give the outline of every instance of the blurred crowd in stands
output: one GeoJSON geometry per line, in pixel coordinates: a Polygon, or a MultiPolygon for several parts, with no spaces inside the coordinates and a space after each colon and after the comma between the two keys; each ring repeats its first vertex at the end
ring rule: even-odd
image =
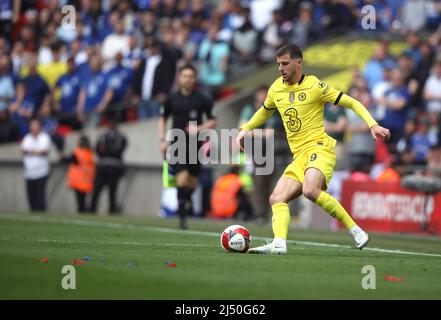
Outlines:
{"type": "Polygon", "coordinates": [[[343,148],[350,159],[351,172],[356,172],[355,179],[369,179],[368,174],[379,180],[396,181],[408,171],[414,171],[428,165],[440,174],[441,125],[441,34],[440,29],[424,37],[418,36],[415,32],[409,31],[406,37],[409,47],[395,57],[389,52],[389,42],[386,38],[378,42],[374,55],[362,69],[353,68],[353,83],[348,93],[362,102],[380,124],[390,129],[392,137],[384,144],[373,140],[367,127],[353,112],[348,112],[341,108],[330,106],[325,109],[325,129],[341,144],[336,148],[341,153],[343,148]],[[393,176],[381,176],[385,165],[388,173],[394,172],[393,176]],[[381,164],[381,169],[376,172],[374,164],[381,164]]]}
{"type": "Polygon", "coordinates": [[[380,123],[391,130],[393,136],[384,149],[389,156],[382,155],[369,138],[369,133],[359,121],[341,109],[329,107],[326,112],[326,128],[342,143],[350,133],[352,139],[345,144],[351,156],[351,168],[355,171],[365,171],[380,157],[394,165],[398,163],[426,164],[432,151],[440,145],[441,81],[441,1],[406,0],[390,1],[321,0],[309,1],[283,0],[119,0],[0,0],[0,142],[19,141],[29,130],[29,118],[39,117],[58,149],[63,150],[63,136],[72,130],[104,124],[108,115],[120,122],[158,116],[160,105],[175,87],[175,74],[178,66],[190,62],[198,67],[200,86],[216,100],[229,93],[223,86],[231,78],[252,72],[252,68],[273,60],[276,50],[282,43],[292,42],[304,48],[312,42],[336,31],[361,29],[362,7],[369,4],[376,9],[376,32],[387,34],[395,33],[406,37],[410,47],[399,56],[392,56],[389,51],[389,42],[381,39],[374,56],[364,68],[353,72],[354,81],[349,93],[363,102],[372,112],[380,123]],[[71,5],[75,10],[62,11],[65,5],[71,5]]]}

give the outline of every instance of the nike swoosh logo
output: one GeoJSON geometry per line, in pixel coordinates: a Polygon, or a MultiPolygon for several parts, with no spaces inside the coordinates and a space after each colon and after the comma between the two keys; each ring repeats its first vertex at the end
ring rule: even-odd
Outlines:
{"type": "Polygon", "coordinates": [[[277,102],[281,101],[282,100],[283,100],[283,98],[281,99],[277,99],[277,102]]]}

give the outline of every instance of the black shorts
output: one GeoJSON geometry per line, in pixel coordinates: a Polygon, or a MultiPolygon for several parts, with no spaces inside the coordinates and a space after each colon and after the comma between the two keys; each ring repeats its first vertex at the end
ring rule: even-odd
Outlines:
{"type": "MultiPolygon", "coordinates": [[[[170,166],[175,174],[186,170],[188,171],[190,175],[197,177],[199,175],[200,171],[200,164],[199,159],[190,159],[190,148],[188,143],[187,142],[185,148],[186,152],[185,157],[185,161],[182,163],[170,164],[170,166]]],[[[198,153],[202,146],[202,142],[198,142],[197,147],[198,153]]],[[[175,152],[174,156],[177,156],[177,153],[175,152]]]]}

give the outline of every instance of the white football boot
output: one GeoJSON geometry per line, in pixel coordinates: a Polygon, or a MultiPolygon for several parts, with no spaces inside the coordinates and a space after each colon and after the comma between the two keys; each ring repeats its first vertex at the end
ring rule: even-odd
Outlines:
{"type": "Polygon", "coordinates": [[[350,232],[353,236],[356,243],[357,248],[361,249],[366,246],[369,240],[369,237],[367,233],[357,226],[354,226],[351,230],[350,232]]]}
{"type": "Polygon", "coordinates": [[[277,241],[273,241],[265,245],[254,248],[250,248],[247,253],[254,254],[268,254],[283,255],[287,253],[287,251],[286,242],[282,241],[283,242],[277,241]]]}

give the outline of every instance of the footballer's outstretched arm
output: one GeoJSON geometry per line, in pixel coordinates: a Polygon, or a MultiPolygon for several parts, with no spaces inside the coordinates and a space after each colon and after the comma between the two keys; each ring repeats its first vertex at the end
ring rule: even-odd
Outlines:
{"type": "Polygon", "coordinates": [[[335,105],[340,105],[350,109],[354,111],[368,126],[371,132],[372,137],[376,140],[379,139],[386,140],[390,138],[390,131],[386,128],[379,126],[378,124],[366,108],[361,102],[346,94],[322,82],[319,82],[318,86],[322,92],[322,101],[331,103],[335,105]]]}
{"type": "Polygon", "coordinates": [[[267,108],[263,105],[262,107],[258,109],[250,120],[242,126],[239,129],[249,131],[259,127],[269,119],[273,114],[276,109],[277,108],[271,109],[267,108]]]}
{"type": "Polygon", "coordinates": [[[264,106],[262,106],[253,116],[249,121],[242,126],[240,127],[240,131],[237,137],[236,138],[236,143],[242,150],[241,141],[247,132],[256,128],[257,128],[267,121],[273,114],[276,109],[277,108],[271,109],[269,109],[264,106]]]}
{"type": "Polygon", "coordinates": [[[340,99],[338,103],[338,105],[344,106],[346,108],[350,109],[356,113],[368,126],[370,128],[378,124],[368,111],[364,105],[356,99],[355,99],[350,96],[346,94],[342,94],[340,99]]]}
{"type": "Polygon", "coordinates": [[[342,94],[340,100],[339,104],[354,111],[364,122],[366,122],[371,131],[372,136],[375,140],[379,139],[386,140],[390,138],[390,133],[389,129],[379,126],[375,119],[371,115],[365,106],[359,101],[346,94],[342,94]]]}

